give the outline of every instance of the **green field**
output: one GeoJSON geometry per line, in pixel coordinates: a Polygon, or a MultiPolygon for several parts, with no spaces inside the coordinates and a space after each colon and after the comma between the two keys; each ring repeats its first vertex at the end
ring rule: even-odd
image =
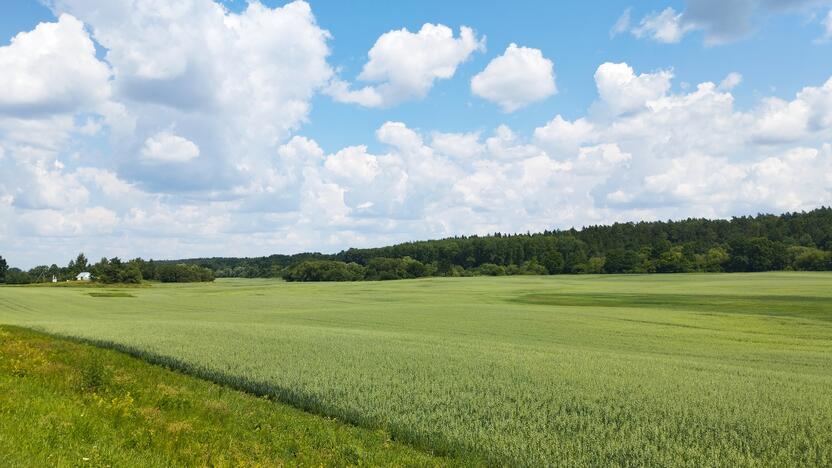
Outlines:
{"type": "Polygon", "coordinates": [[[493,464],[752,466],[832,465],[832,273],[729,274],[440,278],[407,281],[343,283],[286,283],[264,280],[225,280],[205,285],[155,285],[149,288],[111,289],[27,287],[0,287],[0,323],[19,325],[107,344],[215,381],[280,399],[300,408],[371,428],[382,428],[396,439],[443,454],[481,457],[493,464]]]}

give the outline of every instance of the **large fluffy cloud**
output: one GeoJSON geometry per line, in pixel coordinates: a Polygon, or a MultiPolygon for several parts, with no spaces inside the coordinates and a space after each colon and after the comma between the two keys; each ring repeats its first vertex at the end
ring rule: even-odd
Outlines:
{"type": "Polygon", "coordinates": [[[644,73],[636,75],[633,69],[625,63],[613,63],[607,62],[598,67],[595,74],[595,80],[600,99],[606,110],[616,114],[626,113],[641,110],[651,101],[665,95],[669,89],[672,73],[668,71],[661,71],[654,73],[644,73]]]}
{"type": "Polygon", "coordinates": [[[96,58],[94,45],[85,31],[82,22],[69,15],[61,15],[56,23],[41,23],[33,31],[17,34],[8,46],[0,47],[0,87],[0,115],[5,114],[28,116],[72,112],[82,109],[95,109],[109,99],[110,68],[96,58]]]}
{"type": "Polygon", "coordinates": [[[554,66],[551,60],[545,58],[539,49],[520,47],[513,43],[508,46],[503,55],[497,57],[490,62],[483,71],[473,77],[471,81],[471,89],[474,94],[500,105],[505,112],[512,112],[531,103],[542,100],[556,93],[554,66]]]}
{"type": "Polygon", "coordinates": [[[368,53],[369,58],[358,77],[361,81],[379,83],[356,90],[350,90],[347,83],[337,80],[330,86],[329,92],[336,100],[355,103],[369,107],[386,107],[411,99],[419,99],[425,97],[436,80],[452,78],[460,64],[469,58],[472,53],[484,49],[484,39],[478,39],[472,29],[464,26],[460,28],[459,36],[455,37],[453,31],[448,26],[427,23],[416,34],[405,29],[391,31],[381,35],[368,53]]]}
{"type": "Polygon", "coordinates": [[[278,8],[269,8],[258,2],[250,2],[241,13],[233,13],[211,0],[186,0],[174,3],[151,0],[114,0],[105,4],[83,0],[57,0],[51,4],[57,13],[70,13],[88,24],[96,41],[106,50],[106,59],[112,68],[114,97],[127,108],[119,123],[125,130],[114,134],[112,142],[120,174],[152,190],[163,192],[173,189],[191,191],[227,189],[238,184],[245,184],[251,173],[261,172],[277,145],[291,135],[308,116],[312,96],[329,81],[333,72],[327,61],[329,33],[318,26],[309,5],[299,0],[278,8]],[[180,173],[166,173],[147,169],[144,161],[176,160],[184,166],[180,173]],[[171,128],[175,128],[177,135],[164,135],[171,128]]]}

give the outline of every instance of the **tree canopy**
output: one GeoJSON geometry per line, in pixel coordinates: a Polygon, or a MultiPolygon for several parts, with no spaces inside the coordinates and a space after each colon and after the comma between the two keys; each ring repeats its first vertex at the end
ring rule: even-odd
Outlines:
{"type": "MultiPolygon", "coordinates": [[[[349,249],[333,254],[309,253],[249,258],[212,258],[159,261],[136,259],[122,263],[131,266],[129,279],[135,279],[134,265],[143,279],[166,281],[211,281],[215,277],[282,277],[288,281],[337,281],[382,280],[443,276],[538,274],[603,274],[705,272],[748,272],[778,270],[832,270],[832,208],[823,207],[807,212],[736,217],[729,220],[688,219],[676,221],[658,221],[589,226],[582,229],[554,230],[538,233],[510,234],[496,233],[484,236],[461,236],[435,240],[408,242],[379,248],[349,249]]],[[[31,281],[45,281],[54,274],[60,279],[70,276],[87,262],[82,253],[66,268],[39,266],[26,273],[31,281]]],[[[91,267],[96,277],[96,267],[105,269],[102,277],[110,277],[107,268],[113,268],[111,259],[109,264],[100,262],[91,267]]],[[[16,281],[22,277],[15,271],[16,281]]]]}

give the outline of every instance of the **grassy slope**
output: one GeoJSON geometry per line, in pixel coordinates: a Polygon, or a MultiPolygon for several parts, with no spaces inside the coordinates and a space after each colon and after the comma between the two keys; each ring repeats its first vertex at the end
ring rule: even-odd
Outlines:
{"type": "Polygon", "coordinates": [[[498,463],[537,465],[558,462],[566,464],[767,465],[832,464],[832,274],[768,273],[764,274],[472,278],[341,284],[294,284],[257,280],[220,281],[211,285],[163,285],[128,291],[133,297],[91,297],[86,290],[66,288],[0,288],[0,321],[113,343],[211,379],[276,397],[304,409],[338,417],[368,427],[383,427],[398,438],[445,453],[474,453],[498,463]]]}
{"type": "Polygon", "coordinates": [[[301,465],[305,466],[388,465],[438,466],[449,464],[448,460],[439,459],[390,441],[385,433],[352,427],[327,418],[310,415],[296,409],[153,366],[122,354],[15,328],[0,327],[0,464],[7,466],[251,466],[301,465]]]}

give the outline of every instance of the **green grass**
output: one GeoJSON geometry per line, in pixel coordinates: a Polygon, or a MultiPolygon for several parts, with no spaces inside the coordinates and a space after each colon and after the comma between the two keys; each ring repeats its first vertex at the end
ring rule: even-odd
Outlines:
{"type": "Polygon", "coordinates": [[[538,465],[796,466],[832,464],[832,273],[766,273],[725,275],[581,276],[423,279],[415,281],[305,284],[260,280],[227,280],[205,285],[164,285],[128,290],[135,298],[100,299],[71,288],[0,288],[0,321],[91,340],[224,384],[274,398],[315,413],[330,415],[367,428],[382,428],[398,440],[445,454],[481,457],[493,464],[538,465]]]}
{"type": "Polygon", "coordinates": [[[311,415],[285,405],[259,398],[157,367],[119,353],[15,328],[0,327],[0,461],[4,467],[23,466],[268,466],[291,465],[314,466],[383,465],[412,466],[438,466],[451,464],[449,460],[437,458],[391,441],[385,432],[357,428],[323,417],[311,415]]]}

